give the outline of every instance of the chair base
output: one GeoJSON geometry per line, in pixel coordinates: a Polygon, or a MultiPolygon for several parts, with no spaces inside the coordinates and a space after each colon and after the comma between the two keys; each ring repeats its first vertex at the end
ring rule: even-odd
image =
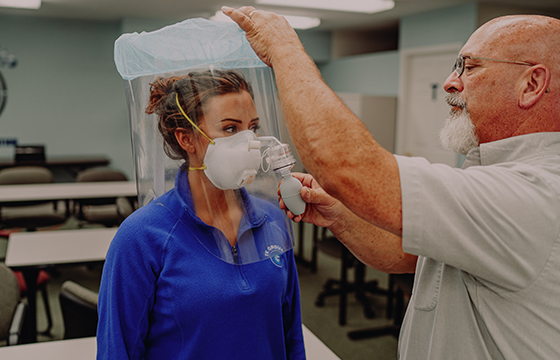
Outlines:
{"type": "Polygon", "coordinates": [[[412,286],[414,279],[414,274],[402,274],[400,275],[390,275],[390,281],[388,295],[388,317],[393,316],[393,324],[385,326],[351,331],[347,333],[348,337],[353,340],[359,340],[363,339],[389,335],[397,338],[399,337],[402,324],[407,305],[405,303],[405,294],[412,294],[412,286]],[[395,303],[393,312],[393,300],[395,303]]]}
{"type": "Polygon", "coordinates": [[[323,228],[322,240],[316,243],[318,249],[330,256],[341,259],[340,275],[340,279],[329,279],[324,285],[315,302],[316,306],[324,306],[324,300],[326,296],[339,295],[339,325],[346,325],[347,294],[355,293],[356,299],[363,305],[364,315],[368,318],[376,317],[369,299],[366,294],[383,295],[388,295],[387,291],[378,287],[378,281],[373,281],[365,282],[366,266],[355,258],[346,247],[345,247],[334,237],[325,236],[327,230],[323,228]],[[354,267],[354,282],[348,281],[348,270],[354,267]]]}
{"type": "Polygon", "coordinates": [[[323,285],[323,290],[317,297],[314,304],[318,307],[323,307],[325,304],[325,298],[331,296],[340,295],[344,293],[349,294],[354,293],[356,298],[361,304],[363,306],[364,316],[370,319],[375,317],[375,311],[374,311],[371,303],[366,294],[367,293],[384,295],[386,292],[378,287],[378,282],[374,281],[359,285],[352,283],[346,283],[346,290],[341,289],[341,284],[340,280],[330,279],[323,285]]]}

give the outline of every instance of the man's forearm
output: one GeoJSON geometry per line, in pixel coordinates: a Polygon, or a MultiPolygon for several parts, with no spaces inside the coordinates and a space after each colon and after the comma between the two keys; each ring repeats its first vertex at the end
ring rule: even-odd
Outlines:
{"type": "Polygon", "coordinates": [[[418,256],[402,252],[402,238],[379,228],[373,225],[353,214],[350,210],[346,209],[329,229],[338,240],[343,244],[361,261],[365,264],[377,270],[389,273],[414,273],[418,256]]]}

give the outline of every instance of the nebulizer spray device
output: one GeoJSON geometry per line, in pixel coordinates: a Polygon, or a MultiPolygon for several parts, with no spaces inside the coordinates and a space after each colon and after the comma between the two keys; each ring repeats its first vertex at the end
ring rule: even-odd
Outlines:
{"type": "Polygon", "coordinates": [[[295,215],[300,215],[305,212],[306,204],[301,197],[302,183],[291,175],[291,170],[296,162],[288,145],[280,142],[277,138],[270,136],[262,136],[254,140],[250,140],[248,145],[249,151],[253,149],[260,150],[262,146],[267,148],[262,152],[262,157],[269,166],[265,169],[263,165],[263,171],[266,172],[271,168],[282,176],[282,180],[280,186],[280,193],[287,208],[295,215]]]}

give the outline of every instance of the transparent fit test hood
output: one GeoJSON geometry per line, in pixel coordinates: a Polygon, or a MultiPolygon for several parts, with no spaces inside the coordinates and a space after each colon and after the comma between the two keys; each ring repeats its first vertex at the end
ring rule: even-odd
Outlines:
{"type": "MultiPolygon", "coordinates": [[[[115,61],[119,72],[125,81],[125,87],[130,123],[140,206],[144,205],[173,187],[176,173],[183,162],[169,159],[163,150],[163,139],[157,128],[157,114],[145,114],[150,92],[150,83],[159,77],[180,76],[193,72],[217,69],[226,70],[235,70],[242,73],[253,89],[255,106],[260,119],[260,128],[258,135],[273,136],[280,140],[280,132],[278,123],[281,113],[277,104],[278,98],[272,70],[258,58],[246,40],[242,31],[234,24],[214,22],[203,19],[192,19],[148,33],[122,35],[115,43],[115,61]]],[[[263,189],[252,189],[248,186],[247,191],[263,192],[263,189]]],[[[275,191],[273,195],[276,200],[277,196],[275,191]]]]}
{"type": "MultiPolygon", "coordinates": [[[[160,77],[185,76],[192,72],[223,70],[234,70],[241,74],[251,86],[254,94],[254,103],[259,119],[260,128],[257,132],[264,146],[278,142],[269,140],[273,137],[281,141],[279,123],[281,115],[273,71],[258,58],[247,41],[244,34],[236,24],[209,21],[204,19],[191,19],[151,32],[124,34],[115,43],[115,60],[117,68],[124,80],[131,130],[136,176],[140,206],[145,205],[174,187],[176,175],[184,161],[170,159],[165,153],[163,147],[163,139],[158,129],[158,115],[145,113],[150,94],[150,84],[160,77]]],[[[262,167],[250,184],[244,187],[248,194],[267,201],[279,209],[278,200],[278,185],[283,175],[275,170],[264,158],[262,167]],[[268,166],[271,170],[264,173],[268,166]]],[[[282,244],[285,252],[293,246],[293,234],[291,221],[284,215],[290,239],[290,244],[282,244]]],[[[253,261],[263,260],[259,254],[253,261]]],[[[223,258],[223,254],[214,254],[223,258]]],[[[228,252],[222,248],[221,252],[228,252]]],[[[265,151],[263,146],[261,153],[265,151]]]]}

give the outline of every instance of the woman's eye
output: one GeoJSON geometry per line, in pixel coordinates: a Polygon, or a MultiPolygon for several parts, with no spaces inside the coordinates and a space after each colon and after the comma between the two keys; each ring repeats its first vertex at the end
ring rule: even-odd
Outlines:
{"type": "Polygon", "coordinates": [[[260,131],[261,126],[260,125],[256,125],[252,127],[251,129],[255,134],[259,129],[260,131]]]}
{"type": "Polygon", "coordinates": [[[237,132],[237,128],[234,126],[229,126],[223,129],[224,132],[229,134],[233,134],[237,132]]]}

